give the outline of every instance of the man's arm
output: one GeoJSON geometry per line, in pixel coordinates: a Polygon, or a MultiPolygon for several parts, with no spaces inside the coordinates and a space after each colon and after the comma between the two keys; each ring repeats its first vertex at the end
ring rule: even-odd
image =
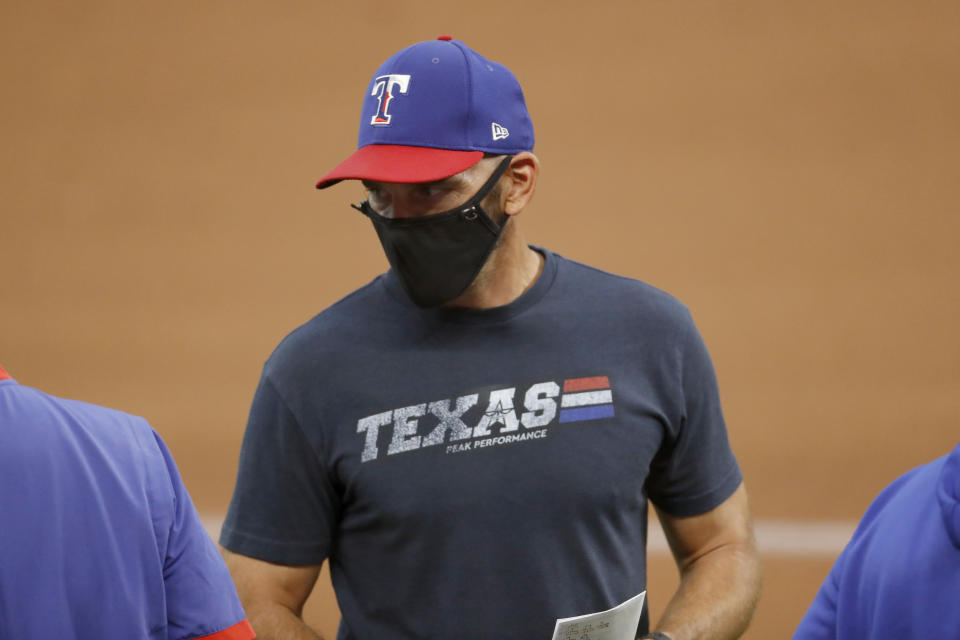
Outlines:
{"type": "Polygon", "coordinates": [[[304,623],[301,616],[303,607],[317,580],[322,565],[298,566],[287,566],[274,564],[221,549],[224,559],[235,583],[239,597],[249,620],[259,640],[323,640],[322,636],[304,623]]]}
{"type": "Polygon", "coordinates": [[[742,484],[731,497],[714,509],[704,514],[690,517],[673,517],[658,510],[658,515],[680,572],[680,584],[655,628],[675,640],[724,640],[738,638],[748,626],[760,593],[762,571],[753,531],[746,491],[742,484]]]}

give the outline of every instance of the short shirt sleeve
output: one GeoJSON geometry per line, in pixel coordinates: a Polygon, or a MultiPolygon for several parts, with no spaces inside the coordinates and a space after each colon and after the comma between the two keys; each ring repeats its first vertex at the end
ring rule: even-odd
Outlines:
{"type": "Polygon", "coordinates": [[[237,480],[234,493],[220,539],[221,544],[231,551],[277,564],[300,566],[321,564],[328,555],[339,512],[339,497],[329,482],[320,454],[308,440],[296,417],[281,397],[266,373],[261,379],[254,397],[241,451],[237,480]]]}
{"type": "Polygon", "coordinates": [[[707,349],[691,318],[687,313],[688,325],[679,345],[680,414],[669,430],[660,450],[653,460],[647,482],[648,496],[655,505],[670,515],[684,517],[702,514],[720,505],[738,488],[742,481],[742,475],[730,445],[722,411],[715,371],[707,349]]]}
{"type": "Polygon", "coordinates": [[[173,496],[173,511],[166,534],[163,576],[167,616],[167,640],[247,640],[254,637],[253,631],[246,619],[231,577],[217,548],[203,526],[195,507],[183,483],[173,459],[161,438],[154,432],[154,437],[163,457],[173,496]]]}

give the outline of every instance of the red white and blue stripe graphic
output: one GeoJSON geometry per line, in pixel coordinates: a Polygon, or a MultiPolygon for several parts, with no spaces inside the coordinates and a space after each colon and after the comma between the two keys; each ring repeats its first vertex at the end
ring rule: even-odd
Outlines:
{"type": "Polygon", "coordinates": [[[605,376],[598,376],[565,380],[561,400],[561,410],[559,416],[559,423],[563,423],[614,417],[614,409],[609,379],[605,376]]]}

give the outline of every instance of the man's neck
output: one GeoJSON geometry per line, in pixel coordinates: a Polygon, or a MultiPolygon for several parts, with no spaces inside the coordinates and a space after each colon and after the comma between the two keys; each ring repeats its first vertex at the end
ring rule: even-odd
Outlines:
{"type": "Polygon", "coordinates": [[[444,306],[451,308],[486,309],[507,305],[517,299],[535,283],[542,270],[544,259],[542,255],[529,247],[516,220],[512,220],[503,231],[502,239],[475,280],[465,292],[444,306]]]}

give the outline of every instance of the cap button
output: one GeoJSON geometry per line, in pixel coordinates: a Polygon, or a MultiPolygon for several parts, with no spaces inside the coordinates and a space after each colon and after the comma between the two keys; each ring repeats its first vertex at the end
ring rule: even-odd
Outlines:
{"type": "Polygon", "coordinates": [[[452,37],[448,35],[441,35],[436,39],[443,41],[448,41],[452,40],[452,37]]]}

